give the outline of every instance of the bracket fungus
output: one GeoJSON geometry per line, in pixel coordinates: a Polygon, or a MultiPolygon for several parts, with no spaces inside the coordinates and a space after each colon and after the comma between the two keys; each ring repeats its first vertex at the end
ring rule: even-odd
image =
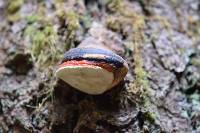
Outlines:
{"type": "Polygon", "coordinates": [[[128,65],[126,61],[121,57],[105,47],[97,40],[93,38],[88,38],[85,40],[76,48],[71,49],[65,53],[62,62],[58,67],[55,73],[57,77],[61,79],[73,87],[81,91],[89,94],[96,95],[101,94],[117,85],[119,82],[123,80],[126,75],[128,71],[128,65]]]}

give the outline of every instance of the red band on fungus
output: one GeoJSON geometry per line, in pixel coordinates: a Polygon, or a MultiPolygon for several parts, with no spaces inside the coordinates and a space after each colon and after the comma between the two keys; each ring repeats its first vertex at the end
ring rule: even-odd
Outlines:
{"type": "Polygon", "coordinates": [[[59,67],[70,66],[98,66],[104,69],[105,69],[110,72],[114,72],[115,71],[115,67],[104,62],[100,62],[98,63],[90,61],[83,60],[79,61],[75,60],[70,60],[72,61],[67,61],[61,64],[59,67]]]}

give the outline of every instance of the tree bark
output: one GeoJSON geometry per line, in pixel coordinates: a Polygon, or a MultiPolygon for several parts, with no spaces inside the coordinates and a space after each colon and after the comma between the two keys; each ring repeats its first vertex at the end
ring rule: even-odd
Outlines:
{"type": "Polygon", "coordinates": [[[174,132],[188,133],[193,132],[200,132],[200,42],[200,16],[199,12],[200,8],[200,2],[195,0],[185,0],[171,1],[165,0],[159,1],[151,0],[147,1],[141,0],[136,1],[130,0],[96,0],[92,1],[88,0],[80,1],[73,0],[67,1],[56,0],[38,1],[33,0],[27,1],[23,0],[9,1],[0,0],[0,109],[0,133],[13,132],[51,132],[60,133],[69,132],[80,133],[101,132],[105,133],[120,132],[149,132],[156,133],[165,132],[169,133],[174,132]],[[62,59],[64,52],[71,48],[76,47],[88,36],[91,36],[110,49],[124,58],[129,63],[129,71],[123,82],[104,94],[93,96],[78,91],[60,80],[56,79],[54,72],[56,68],[62,59]]]}

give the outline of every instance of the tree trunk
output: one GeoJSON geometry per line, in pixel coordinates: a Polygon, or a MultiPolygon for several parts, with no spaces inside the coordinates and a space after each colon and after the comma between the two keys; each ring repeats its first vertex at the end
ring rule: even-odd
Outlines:
{"type": "Polygon", "coordinates": [[[146,1],[142,0],[78,0],[72,0],[68,1],[58,0],[49,0],[43,1],[27,0],[0,0],[0,109],[0,133],[13,132],[17,133],[25,132],[86,133],[95,132],[99,133],[128,132],[132,133],[142,132],[159,133],[161,132],[196,133],[200,132],[200,31],[200,2],[196,0],[150,0],[146,1]],[[77,47],[86,37],[92,37],[125,59],[128,63],[129,67],[129,71],[123,82],[102,95],[88,95],[73,88],[61,80],[55,78],[55,70],[62,59],[65,52],[71,48],[77,47]]]}

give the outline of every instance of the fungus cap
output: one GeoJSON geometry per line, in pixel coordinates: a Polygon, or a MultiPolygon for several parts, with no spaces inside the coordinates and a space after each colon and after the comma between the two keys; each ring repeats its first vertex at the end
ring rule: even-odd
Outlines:
{"type": "Polygon", "coordinates": [[[128,66],[126,62],[123,58],[116,54],[108,50],[99,49],[93,48],[75,48],[66,52],[63,59],[61,63],[56,71],[56,76],[64,81],[73,87],[83,92],[94,95],[101,94],[110,89],[116,85],[122,80],[123,80],[128,70],[128,66]]]}

